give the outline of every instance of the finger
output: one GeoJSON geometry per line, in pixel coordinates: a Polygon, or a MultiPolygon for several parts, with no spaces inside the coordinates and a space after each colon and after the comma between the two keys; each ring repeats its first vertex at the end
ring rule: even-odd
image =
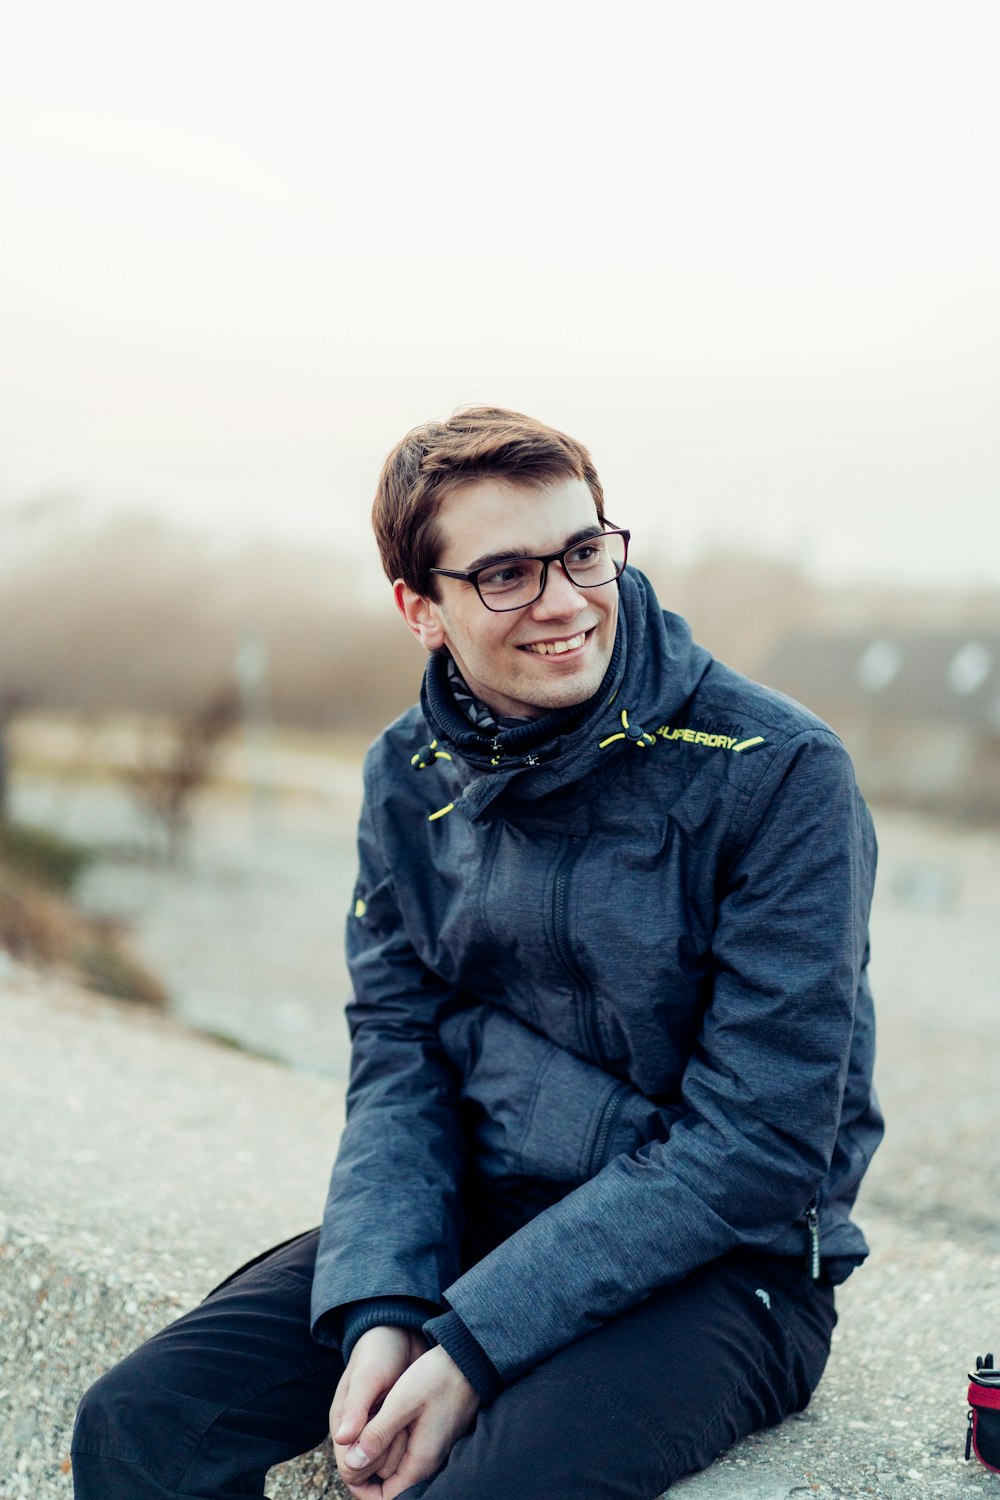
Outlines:
{"type": "Polygon", "coordinates": [[[345,1489],[356,1500],[382,1500],[383,1491],[381,1482],[376,1479],[372,1480],[353,1482],[342,1481],[345,1489]]]}
{"type": "Polygon", "coordinates": [[[418,1412],[420,1403],[401,1395],[398,1384],[389,1391],[377,1415],[367,1422],[361,1432],[345,1450],[343,1462],[346,1467],[345,1477],[349,1479],[354,1475],[368,1478],[380,1464],[382,1456],[387,1453],[397,1435],[405,1430],[418,1412]]]}
{"type": "Polygon", "coordinates": [[[336,1387],[330,1410],[330,1428],[332,1436],[341,1419],[348,1394],[350,1383],[350,1377],[346,1368],[336,1387]]]}
{"type": "Polygon", "coordinates": [[[365,1424],[380,1408],[386,1393],[399,1371],[386,1364],[383,1358],[373,1357],[370,1345],[367,1350],[359,1344],[335,1393],[334,1402],[339,1401],[336,1426],[331,1423],[331,1433],[335,1442],[349,1445],[357,1439],[365,1424]]]}
{"type": "Polygon", "coordinates": [[[345,1484],[356,1486],[375,1477],[374,1472],[380,1460],[380,1455],[366,1456],[362,1459],[362,1451],[354,1445],[346,1445],[334,1444],[334,1453],[339,1475],[345,1484]]]}
{"type": "Polygon", "coordinates": [[[412,1486],[431,1477],[441,1466],[441,1460],[429,1462],[425,1459],[418,1459],[407,1451],[396,1473],[383,1482],[379,1500],[392,1500],[406,1491],[412,1486]]]}
{"type": "Polygon", "coordinates": [[[337,1445],[338,1465],[345,1479],[350,1482],[371,1478],[392,1441],[392,1435],[380,1433],[369,1424],[358,1439],[347,1445],[337,1445]]]}
{"type": "Polygon", "coordinates": [[[434,1442],[429,1443],[414,1429],[409,1429],[406,1448],[396,1471],[382,1482],[382,1500],[390,1500],[421,1481],[428,1479],[440,1469],[447,1456],[447,1449],[434,1442]]]}
{"type": "Polygon", "coordinates": [[[384,1482],[381,1493],[380,1500],[393,1500],[397,1496],[402,1494],[413,1485],[416,1481],[411,1474],[401,1469],[398,1473],[384,1482]]]}
{"type": "Polygon", "coordinates": [[[369,1418],[371,1407],[351,1394],[345,1403],[335,1429],[331,1424],[331,1434],[335,1443],[348,1447],[358,1438],[369,1418]]]}
{"type": "Polygon", "coordinates": [[[354,1496],[363,1496],[365,1500],[369,1500],[373,1496],[382,1496],[382,1482],[378,1475],[361,1475],[346,1467],[343,1461],[343,1449],[334,1449],[340,1484],[354,1496]]]}
{"type": "Polygon", "coordinates": [[[339,1386],[334,1399],[340,1394],[341,1398],[336,1427],[331,1423],[331,1432],[334,1442],[349,1446],[355,1441],[368,1421],[381,1407],[389,1381],[384,1371],[366,1367],[362,1364],[354,1368],[349,1367],[342,1378],[343,1392],[339,1386]]]}
{"type": "Polygon", "coordinates": [[[387,1457],[397,1434],[370,1422],[364,1427],[360,1436],[347,1444],[336,1443],[334,1447],[338,1468],[345,1481],[351,1483],[371,1479],[387,1457]]]}
{"type": "Polygon", "coordinates": [[[377,1477],[384,1481],[394,1475],[398,1469],[406,1449],[409,1434],[408,1429],[403,1429],[393,1440],[378,1467],[377,1477]]]}

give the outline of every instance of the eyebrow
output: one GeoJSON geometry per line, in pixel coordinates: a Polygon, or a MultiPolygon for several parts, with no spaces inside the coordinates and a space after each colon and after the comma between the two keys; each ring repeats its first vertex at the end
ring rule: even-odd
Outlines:
{"type": "MultiPolygon", "coordinates": [[[[477,558],[466,568],[461,570],[470,573],[477,572],[487,566],[505,561],[540,556],[528,547],[508,549],[504,551],[484,554],[477,558]]],[[[596,522],[573,533],[557,551],[563,551],[581,541],[604,534],[601,524],[596,522]]]]}

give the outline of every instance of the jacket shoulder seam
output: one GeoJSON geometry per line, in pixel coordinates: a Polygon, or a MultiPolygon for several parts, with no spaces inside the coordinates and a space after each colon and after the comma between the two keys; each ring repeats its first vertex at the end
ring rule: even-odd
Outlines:
{"type": "Polygon", "coordinates": [[[780,772],[775,778],[775,788],[786,773],[795,750],[805,743],[817,740],[832,744],[847,753],[839,736],[827,726],[818,723],[801,727],[774,745],[771,756],[760,757],[762,763],[752,785],[746,788],[742,807],[731,828],[731,834],[734,845],[739,842],[744,833],[744,825],[750,810],[769,775],[774,775],[776,763],[783,762],[780,772]]]}

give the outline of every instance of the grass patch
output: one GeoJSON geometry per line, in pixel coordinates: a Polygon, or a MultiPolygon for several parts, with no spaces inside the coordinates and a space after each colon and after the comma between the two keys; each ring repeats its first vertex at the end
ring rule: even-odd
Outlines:
{"type": "Polygon", "coordinates": [[[109,923],[91,923],[89,932],[75,948],[74,967],[86,987],[118,999],[162,1009],[167,1004],[167,996],[162,984],[131,955],[120,934],[109,923]]]}
{"type": "Polygon", "coordinates": [[[0,819],[0,865],[12,872],[49,890],[69,892],[94,856],[93,851],[82,845],[46,830],[0,819]]]}
{"type": "Polygon", "coordinates": [[[166,992],[157,978],[131,954],[123,934],[116,924],[86,916],[74,907],[67,893],[93,855],[86,848],[42,831],[3,821],[0,825],[0,947],[15,959],[68,974],[88,988],[121,999],[161,1008],[167,1003],[166,992]]]}

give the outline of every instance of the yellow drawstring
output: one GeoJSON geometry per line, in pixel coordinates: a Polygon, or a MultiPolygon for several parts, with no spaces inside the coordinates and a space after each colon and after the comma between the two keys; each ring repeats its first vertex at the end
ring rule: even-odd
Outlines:
{"type": "Polygon", "coordinates": [[[644,748],[655,743],[654,737],[647,732],[641,729],[631,734],[626,733],[630,729],[627,711],[622,709],[620,718],[624,729],[598,743],[602,750],[614,742],[627,738],[632,739],[638,748],[644,748]]]}

